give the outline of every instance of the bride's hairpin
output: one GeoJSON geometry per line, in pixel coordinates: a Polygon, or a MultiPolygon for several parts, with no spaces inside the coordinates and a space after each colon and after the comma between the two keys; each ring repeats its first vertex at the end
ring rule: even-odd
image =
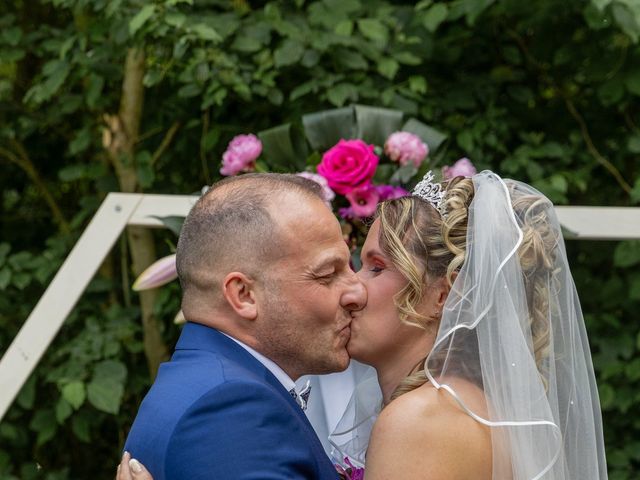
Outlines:
{"type": "Polygon", "coordinates": [[[420,182],[413,189],[412,194],[419,197],[428,202],[439,212],[442,218],[446,217],[444,197],[446,192],[439,183],[433,183],[434,177],[432,171],[428,171],[420,182]]]}

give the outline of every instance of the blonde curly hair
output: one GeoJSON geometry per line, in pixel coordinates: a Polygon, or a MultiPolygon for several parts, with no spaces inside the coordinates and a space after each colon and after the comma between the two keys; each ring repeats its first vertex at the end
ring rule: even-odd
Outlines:
{"type": "MultiPolygon", "coordinates": [[[[438,328],[439,322],[416,311],[423,297],[425,286],[438,279],[445,277],[451,286],[465,260],[469,209],[474,196],[474,187],[471,178],[457,177],[442,185],[446,190],[444,209],[446,213],[444,219],[430,203],[416,196],[409,196],[383,202],[378,205],[376,216],[380,221],[379,243],[381,247],[401,274],[406,278],[407,284],[394,297],[394,302],[398,310],[400,321],[428,330],[438,328]]],[[[515,185],[511,183],[512,206],[523,233],[523,240],[518,252],[523,274],[529,312],[529,320],[537,366],[545,386],[550,337],[548,318],[550,281],[557,272],[553,272],[557,239],[555,233],[548,225],[547,212],[550,206],[549,200],[540,195],[514,195],[515,185]]],[[[391,400],[426,383],[427,378],[423,368],[403,379],[391,396],[391,400]]]]}

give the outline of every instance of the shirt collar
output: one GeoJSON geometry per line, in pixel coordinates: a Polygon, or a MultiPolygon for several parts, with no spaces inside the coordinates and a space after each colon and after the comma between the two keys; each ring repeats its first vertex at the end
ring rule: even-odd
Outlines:
{"type": "Polygon", "coordinates": [[[295,383],[276,363],[271,360],[239,340],[223,332],[220,332],[235,342],[242,347],[255,358],[276,377],[276,378],[284,387],[288,391],[295,388],[295,383]]]}

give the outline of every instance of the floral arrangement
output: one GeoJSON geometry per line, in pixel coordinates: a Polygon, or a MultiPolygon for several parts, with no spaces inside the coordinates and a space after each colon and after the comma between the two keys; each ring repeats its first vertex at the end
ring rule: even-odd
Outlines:
{"type": "Polygon", "coordinates": [[[353,465],[349,458],[345,458],[342,465],[336,463],[335,467],[341,480],[364,480],[365,467],[357,467],[353,465]]]}
{"type": "MultiPolygon", "coordinates": [[[[446,139],[444,135],[414,119],[403,122],[403,113],[398,111],[357,105],[308,115],[302,118],[306,138],[301,141],[292,125],[285,125],[259,133],[238,135],[231,140],[222,156],[220,172],[222,176],[231,176],[253,171],[289,171],[310,179],[321,185],[326,203],[340,217],[345,238],[354,252],[362,245],[366,232],[366,220],[373,215],[379,202],[409,194],[408,188],[426,171],[433,168],[436,160],[429,161],[446,139]],[[309,154],[308,145],[313,149],[309,154]]],[[[176,278],[175,255],[170,255],[156,262],[143,272],[133,285],[134,290],[143,290],[160,286],[176,278]]],[[[451,166],[442,167],[442,178],[447,179],[460,175],[469,177],[477,171],[469,159],[463,157],[451,166]]],[[[185,321],[179,313],[176,317],[176,321],[185,321]]],[[[354,266],[358,268],[356,255],[354,266]]]]}

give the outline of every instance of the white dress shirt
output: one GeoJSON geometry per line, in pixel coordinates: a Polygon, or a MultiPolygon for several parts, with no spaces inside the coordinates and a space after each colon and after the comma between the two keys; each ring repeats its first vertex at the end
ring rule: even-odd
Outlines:
{"type": "Polygon", "coordinates": [[[235,338],[228,335],[223,332],[220,332],[235,342],[243,348],[255,358],[277,378],[287,391],[290,391],[296,387],[295,382],[274,362],[252,348],[235,338]]]}

